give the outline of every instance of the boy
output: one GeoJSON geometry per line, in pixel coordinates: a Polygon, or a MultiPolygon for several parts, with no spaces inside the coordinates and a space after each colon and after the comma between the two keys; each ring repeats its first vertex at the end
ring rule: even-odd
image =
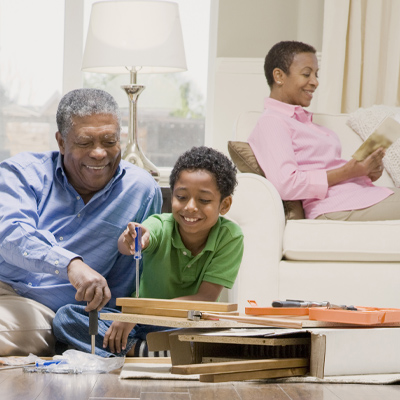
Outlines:
{"type": "MultiPolygon", "coordinates": [[[[236,278],[243,253],[243,235],[239,226],[220,216],[228,212],[232,203],[232,196],[236,183],[236,168],[228,158],[214,149],[202,146],[193,148],[179,157],[171,173],[170,184],[172,195],[172,214],[152,215],[141,225],[131,222],[118,240],[118,249],[123,255],[131,256],[134,252],[135,226],[140,225],[142,229],[143,270],[139,290],[140,297],[149,298],[178,299],[205,301],[216,301],[224,287],[231,288],[236,278]]],[[[129,355],[141,355],[141,350],[145,345],[145,337],[148,332],[168,329],[163,327],[157,327],[114,321],[115,322],[99,320],[99,341],[104,331],[103,350],[97,349],[96,354],[108,356],[115,353],[120,356],[129,355]]],[[[77,329],[62,322],[62,310],[55,316],[54,329],[57,339],[85,351],[90,351],[89,338],[78,347],[75,339],[71,340],[77,329]]],[[[78,318],[81,322],[83,318],[82,312],[78,318]]],[[[71,322],[71,315],[64,319],[71,322]]],[[[69,305],[67,309],[80,307],[69,305]]],[[[89,332],[86,324],[84,331],[89,332]]],[[[104,309],[105,312],[115,310],[104,309]]]]}

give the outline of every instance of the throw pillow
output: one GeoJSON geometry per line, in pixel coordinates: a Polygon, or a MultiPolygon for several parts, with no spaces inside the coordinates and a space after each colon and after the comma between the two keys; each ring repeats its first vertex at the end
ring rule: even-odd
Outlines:
{"type": "MultiPolygon", "coordinates": [[[[253,152],[250,146],[247,142],[229,141],[228,144],[228,150],[232,160],[240,172],[245,173],[253,173],[258,175],[265,176],[264,172],[259,165],[253,152]]],[[[295,201],[283,201],[284,210],[286,220],[293,219],[305,219],[304,210],[302,206],[302,202],[299,200],[295,201]]]]}
{"type": "MultiPolygon", "coordinates": [[[[368,108],[361,108],[350,114],[347,123],[364,141],[370,136],[387,117],[392,117],[399,121],[400,115],[400,108],[381,105],[375,105],[368,108]]],[[[386,150],[386,154],[383,160],[383,163],[386,170],[391,177],[396,187],[400,187],[400,140],[397,140],[386,150]]]]}
{"type": "Polygon", "coordinates": [[[237,167],[240,172],[245,173],[253,173],[258,175],[265,176],[264,172],[259,165],[253,152],[250,146],[247,142],[232,141],[228,141],[228,150],[233,162],[237,167]]]}

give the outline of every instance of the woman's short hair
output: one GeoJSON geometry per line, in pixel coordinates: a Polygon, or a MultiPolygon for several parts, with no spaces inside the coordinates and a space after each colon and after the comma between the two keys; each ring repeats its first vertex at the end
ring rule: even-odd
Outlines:
{"type": "Polygon", "coordinates": [[[299,53],[316,53],[316,49],[312,46],[298,41],[281,41],[273,46],[269,51],[265,58],[264,69],[266,79],[269,86],[271,89],[274,82],[273,72],[275,68],[281,69],[285,74],[289,74],[290,67],[293,61],[295,55],[299,53]]]}
{"type": "Polygon", "coordinates": [[[121,124],[121,118],[118,105],[114,98],[108,93],[100,89],[86,88],[79,89],[73,90],[63,96],[58,106],[56,117],[58,130],[63,138],[65,140],[73,124],[72,118],[76,116],[79,117],[84,117],[96,114],[109,114],[114,115],[118,123],[118,135],[120,134],[121,124]]]}

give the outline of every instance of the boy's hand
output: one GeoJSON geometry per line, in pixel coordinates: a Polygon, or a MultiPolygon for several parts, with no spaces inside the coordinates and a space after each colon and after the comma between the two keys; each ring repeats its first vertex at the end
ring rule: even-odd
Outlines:
{"type": "Polygon", "coordinates": [[[135,227],[138,226],[142,228],[142,249],[144,249],[148,246],[149,242],[149,233],[147,229],[143,226],[138,223],[130,222],[127,227],[121,235],[118,241],[118,249],[122,254],[127,255],[134,255],[135,251],[135,240],[136,234],[135,227]]]}
{"type": "Polygon", "coordinates": [[[120,353],[121,351],[126,349],[127,341],[129,333],[131,332],[135,325],[134,323],[130,323],[117,321],[114,321],[106,332],[104,337],[103,344],[103,348],[109,347],[110,353],[120,353]]]}

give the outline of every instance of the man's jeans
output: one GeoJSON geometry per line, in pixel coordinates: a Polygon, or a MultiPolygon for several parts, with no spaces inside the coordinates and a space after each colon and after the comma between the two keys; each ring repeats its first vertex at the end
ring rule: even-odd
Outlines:
{"type": "MultiPolygon", "coordinates": [[[[78,350],[89,353],[91,352],[91,337],[89,334],[89,314],[84,310],[86,306],[80,305],[71,305],[62,306],[57,312],[53,322],[53,328],[54,334],[59,341],[65,343],[78,350]]],[[[146,339],[147,333],[152,332],[167,330],[171,328],[148,325],[141,325],[137,324],[131,332],[128,337],[126,349],[118,353],[111,353],[108,348],[104,349],[103,344],[104,337],[106,332],[111,325],[113,321],[98,319],[98,333],[95,338],[95,354],[104,357],[119,356],[123,357],[134,345],[137,341],[146,339]]],[[[101,313],[117,313],[120,311],[110,308],[102,308],[101,313]]]]}

